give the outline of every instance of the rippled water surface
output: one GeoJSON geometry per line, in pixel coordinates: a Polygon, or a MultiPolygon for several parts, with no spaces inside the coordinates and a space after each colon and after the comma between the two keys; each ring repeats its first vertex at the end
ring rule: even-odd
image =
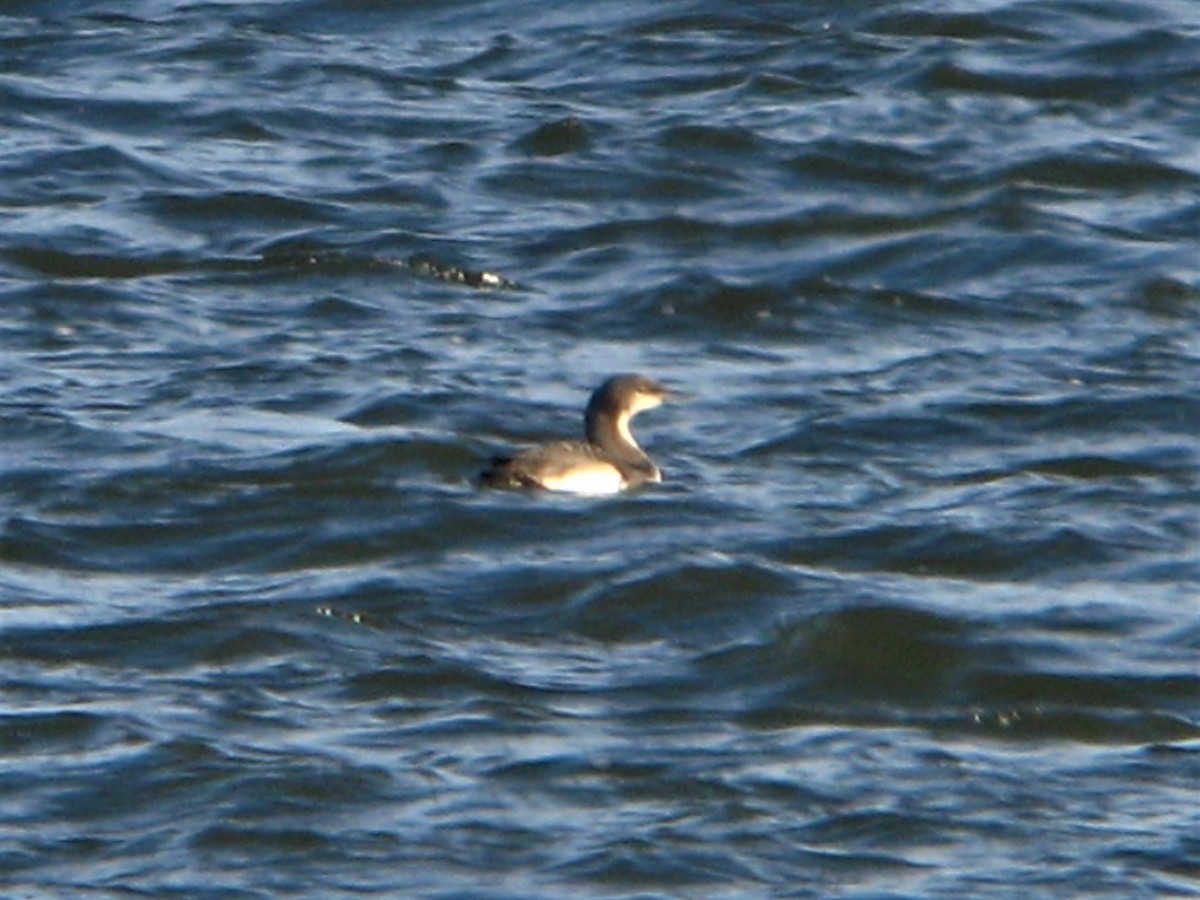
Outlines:
{"type": "Polygon", "coordinates": [[[1010,897],[1200,896],[1200,5],[1184,0],[939,3],[501,2],[27,2],[0,10],[0,876],[8,897],[1010,897]],[[617,498],[583,499],[478,490],[472,480],[490,453],[578,431],[586,395],[607,375],[644,371],[688,395],[638,419],[638,436],[666,472],[664,484],[617,498]]]}

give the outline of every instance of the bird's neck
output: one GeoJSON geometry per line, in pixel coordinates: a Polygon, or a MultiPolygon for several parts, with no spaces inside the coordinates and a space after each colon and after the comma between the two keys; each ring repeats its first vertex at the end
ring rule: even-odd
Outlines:
{"type": "Polygon", "coordinates": [[[589,416],[586,425],[586,435],[588,441],[616,458],[637,462],[649,459],[639,446],[630,429],[630,413],[613,414],[606,412],[599,412],[589,416]]]}

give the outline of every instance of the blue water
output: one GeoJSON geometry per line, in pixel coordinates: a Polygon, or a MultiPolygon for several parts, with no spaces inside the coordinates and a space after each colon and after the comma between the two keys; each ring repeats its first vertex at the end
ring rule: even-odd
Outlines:
{"type": "Polygon", "coordinates": [[[1200,5],[1186,0],[1020,3],[634,3],[140,2],[29,0],[0,9],[0,866],[6,898],[1114,897],[1200,897],[1200,150],[1200,5]],[[638,438],[666,473],[664,483],[613,499],[479,491],[474,478],[491,454],[579,432],[587,394],[608,375],[643,371],[687,395],[636,420],[638,438]]]}

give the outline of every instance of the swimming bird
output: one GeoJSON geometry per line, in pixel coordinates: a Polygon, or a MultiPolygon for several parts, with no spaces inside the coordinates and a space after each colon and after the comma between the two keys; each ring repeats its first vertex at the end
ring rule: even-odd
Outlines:
{"type": "Polygon", "coordinates": [[[642,375],[628,374],[608,378],[591,396],[585,412],[585,441],[562,440],[533,447],[511,456],[493,457],[490,467],[479,476],[482,486],[504,488],[529,488],[583,494],[609,494],[662,479],[660,470],[639,446],[630,429],[630,420],[640,412],[660,406],[670,393],[663,385],[642,375]]]}

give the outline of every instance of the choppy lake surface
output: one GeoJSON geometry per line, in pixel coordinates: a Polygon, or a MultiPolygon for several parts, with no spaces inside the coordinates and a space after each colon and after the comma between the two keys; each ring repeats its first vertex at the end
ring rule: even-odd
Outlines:
{"type": "Polygon", "coordinates": [[[1181,0],[951,3],[391,3],[29,2],[0,11],[0,876],[7,897],[1012,897],[1200,896],[1200,5],[1181,0]],[[586,394],[608,374],[643,371],[691,395],[638,419],[638,435],[667,474],[662,486],[601,501],[477,491],[472,479],[490,453],[578,431],[586,394]]]}

